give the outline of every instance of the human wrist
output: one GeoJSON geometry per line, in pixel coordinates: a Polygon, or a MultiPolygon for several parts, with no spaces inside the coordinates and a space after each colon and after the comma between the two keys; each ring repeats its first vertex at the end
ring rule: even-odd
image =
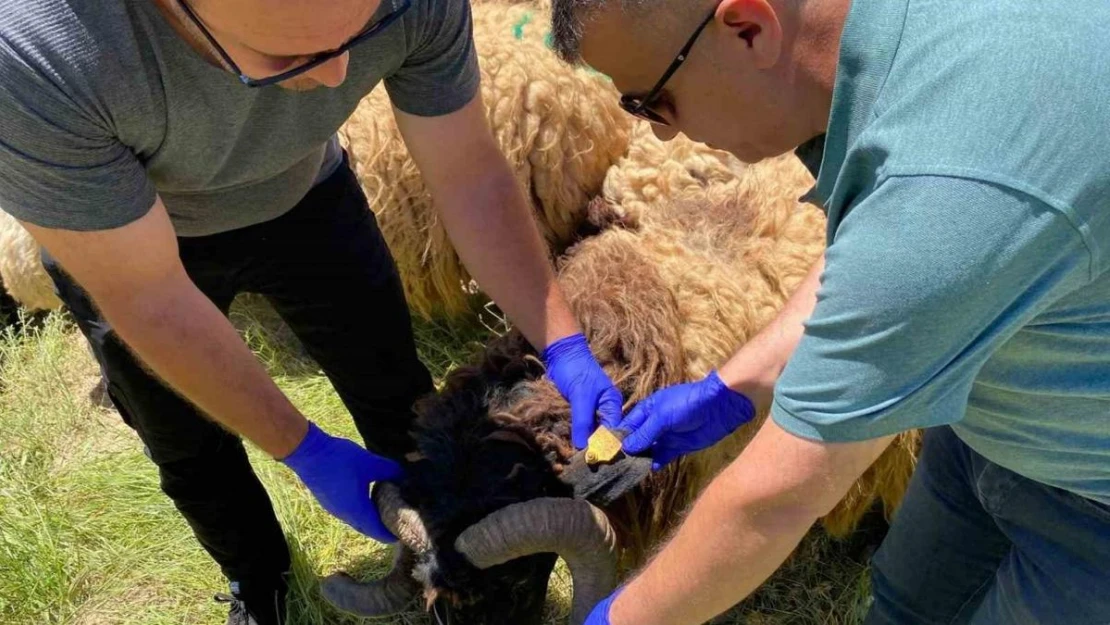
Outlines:
{"type": "Polygon", "coordinates": [[[589,351],[588,343],[583,333],[579,332],[574,332],[563,336],[550,342],[543,350],[541,355],[544,363],[550,366],[553,362],[572,354],[576,352],[580,352],[584,350],[589,351]]]}
{"type": "Polygon", "coordinates": [[[750,402],[751,401],[746,392],[735,387],[742,387],[746,386],[743,381],[735,382],[731,384],[722,376],[720,369],[714,369],[706,377],[704,382],[710,386],[714,395],[723,401],[733,402],[738,401],[750,402]]]}
{"type": "Polygon", "coordinates": [[[654,616],[650,600],[645,601],[642,596],[644,580],[641,575],[621,586],[609,596],[606,608],[606,625],[642,625],[650,622],[654,616]]]}
{"type": "Polygon", "coordinates": [[[553,274],[546,293],[544,333],[541,338],[543,349],[563,339],[583,333],[582,329],[571,309],[553,274]]]}
{"type": "Polygon", "coordinates": [[[741,424],[751,419],[755,411],[753,402],[746,394],[731,387],[722,379],[718,370],[712,370],[702,382],[709,385],[716,405],[725,411],[725,413],[735,418],[741,424]]]}
{"type": "Polygon", "coordinates": [[[283,437],[284,445],[289,449],[283,453],[275,454],[275,458],[298,473],[305,467],[312,463],[324,450],[328,441],[331,437],[314,423],[302,418],[299,427],[285,428],[283,437]]]}
{"type": "Polygon", "coordinates": [[[749,361],[739,361],[735,358],[719,368],[716,372],[723,385],[735,393],[742,396],[751,403],[754,411],[759,414],[770,408],[778,373],[772,367],[765,367],[749,361]]]}

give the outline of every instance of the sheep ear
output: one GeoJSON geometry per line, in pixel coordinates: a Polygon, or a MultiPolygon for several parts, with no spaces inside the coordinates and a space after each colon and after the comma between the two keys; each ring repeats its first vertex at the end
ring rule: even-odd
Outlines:
{"type": "Polygon", "coordinates": [[[629,456],[622,452],[617,459],[610,463],[591,466],[585,459],[585,450],[575,453],[558,478],[573,488],[575,499],[584,499],[597,506],[602,507],[608,506],[643,482],[651,473],[651,457],[629,456]]]}

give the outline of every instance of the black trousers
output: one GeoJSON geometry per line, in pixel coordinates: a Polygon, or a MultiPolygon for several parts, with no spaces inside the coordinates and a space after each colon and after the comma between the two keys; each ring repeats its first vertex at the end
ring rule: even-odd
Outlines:
{"type": "MultiPolygon", "coordinates": [[[[413,400],[433,389],[431,376],[416,354],[409,312],[394,262],[356,179],[346,162],[335,174],[312,190],[293,210],[270,222],[211,236],[178,239],[181,260],[194,283],[226,315],[236,294],[247,291],[265,296],[319,364],[352,415],[368,449],[396,458],[411,448],[407,436],[413,400]]],[[[267,585],[290,568],[289,552],[269,498],[251,468],[241,441],[202,414],[144,370],[93,306],[85,292],[46,254],[43,260],[59,294],[84,333],[108,383],[108,393],[126,423],[137,432],[160,471],[161,486],[229,579],[252,585],[267,585]]]]}

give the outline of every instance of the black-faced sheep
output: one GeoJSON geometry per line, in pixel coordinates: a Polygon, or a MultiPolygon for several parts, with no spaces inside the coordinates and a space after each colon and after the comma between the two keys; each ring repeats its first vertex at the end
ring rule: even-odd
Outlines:
{"type": "Polygon", "coordinates": [[[429,610],[438,612],[442,623],[539,623],[556,552],[568,562],[575,580],[575,623],[585,617],[581,612],[611,589],[617,572],[615,537],[603,512],[585,502],[572,499],[573,487],[559,478],[568,424],[536,413],[530,422],[510,412],[531,391],[527,383],[543,377],[543,368],[525,341],[515,332],[489,345],[475,365],[458,369],[449,376],[443,391],[420,402],[414,435],[416,451],[408,458],[406,478],[397,485],[377,485],[373,495],[385,522],[401,540],[394,569],[384,580],[364,586],[340,573],[324,583],[324,594],[340,608],[364,615],[380,615],[400,611],[421,596],[429,610]]]}
{"type": "MultiPolygon", "coordinates": [[[[439,395],[422,402],[416,436],[419,455],[411,459],[408,477],[378,507],[394,518],[399,508],[420,529],[418,541],[403,540],[408,552],[387,582],[364,586],[340,574],[324,583],[325,594],[342,609],[380,614],[398,608],[404,596],[423,592],[437,610],[452,612],[454,623],[536,623],[552,561],[545,553],[562,552],[576,581],[572,623],[582,622],[591,603],[611,589],[616,571],[640,565],[711,478],[743,449],[767,415],[762,415],[713,448],[687,457],[653,475],[603,510],[569,496],[582,472],[570,471],[569,407],[543,373],[528,345],[515,333],[491,342],[477,364],[454,372],[439,395]],[[518,512],[562,505],[567,513],[518,512]],[[573,543],[576,532],[593,538],[573,543]],[[596,556],[582,564],[581,551],[596,556]],[[620,550],[611,550],[611,532],[620,550]],[[477,545],[472,535],[488,536],[477,545]]],[[[559,264],[559,281],[600,362],[632,406],[658,388],[700,377],[718,365],[773,318],[823,249],[823,216],[816,208],[796,202],[809,177],[791,156],[747,168],[740,178],[681,201],[646,204],[642,215],[623,212],[601,200],[591,203],[589,223],[601,231],[570,248],[559,264]]],[[[915,460],[916,436],[908,433],[877,462],[825,522],[830,531],[843,535],[855,525],[876,498],[893,508],[899,502],[915,460]]]]}

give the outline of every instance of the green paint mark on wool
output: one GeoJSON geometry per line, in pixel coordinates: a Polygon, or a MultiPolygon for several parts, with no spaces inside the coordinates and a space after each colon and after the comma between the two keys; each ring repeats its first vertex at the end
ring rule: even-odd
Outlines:
{"type": "Polygon", "coordinates": [[[524,27],[532,21],[532,15],[530,12],[526,12],[519,21],[513,27],[513,35],[518,40],[523,40],[524,27]]]}
{"type": "MultiPolygon", "coordinates": [[[[516,40],[523,40],[525,27],[533,21],[533,14],[530,12],[525,12],[517,23],[514,24],[512,28],[513,35],[516,40]]],[[[550,50],[554,50],[553,32],[549,31],[545,34],[544,41],[545,46],[550,50]]],[[[611,78],[591,68],[585,67],[587,73],[603,77],[607,81],[611,82],[611,78]]]]}

